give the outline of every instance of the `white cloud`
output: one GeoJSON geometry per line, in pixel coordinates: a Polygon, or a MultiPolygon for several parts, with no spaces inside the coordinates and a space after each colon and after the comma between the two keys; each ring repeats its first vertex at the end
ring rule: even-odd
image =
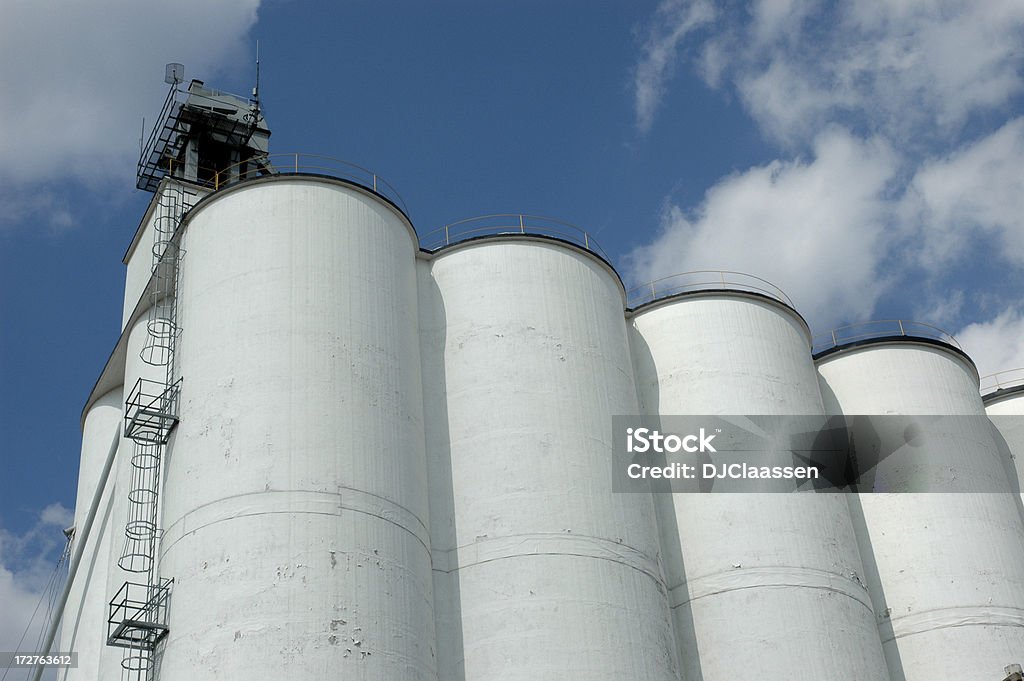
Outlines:
{"type": "Polygon", "coordinates": [[[656,11],[643,46],[643,55],[635,69],[633,82],[637,128],[643,133],[648,132],[653,122],[656,110],[664,93],[665,83],[672,75],[677,57],[677,49],[683,38],[698,28],[710,22],[714,16],[714,7],[705,0],[663,0],[656,11]]]}
{"type": "Polygon", "coordinates": [[[915,320],[922,320],[930,324],[945,328],[954,323],[960,318],[966,304],[966,297],[964,289],[955,289],[951,291],[934,292],[924,297],[913,307],[915,320]]]}
{"type": "Polygon", "coordinates": [[[984,376],[1000,371],[1024,367],[1024,310],[1013,306],[991,320],[969,324],[954,335],[962,347],[975,362],[981,375],[984,376]]]}
{"type": "Polygon", "coordinates": [[[40,516],[41,523],[45,525],[55,526],[62,529],[69,527],[72,523],[74,518],[73,512],[58,502],[56,502],[44,508],[40,516]]]}
{"type": "Polygon", "coordinates": [[[58,502],[43,508],[35,525],[22,534],[15,534],[0,527],[0,602],[3,606],[3,615],[0,619],[0,651],[18,651],[18,642],[25,635],[21,650],[34,650],[41,633],[47,608],[47,601],[39,602],[49,586],[58,592],[64,583],[64,571],[54,575],[57,560],[65,543],[61,527],[70,523],[71,512],[58,502]],[[32,616],[38,605],[40,610],[32,616]]]}
{"type": "Polygon", "coordinates": [[[737,75],[737,86],[746,105],[765,133],[770,137],[795,146],[798,140],[806,139],[807,132],[820,129],[827,119],[826,112],[832,107],[837,106],[840,95],[809,78],[810,74],[802,73],[800,65],[785,59],[777,58],[771,60],[765,69],[737,75]]]}
{"type": "MultiPolygon", "coordinates": [[[[6,568],[0,563],[0,601],[3,605],[4,616],[0,618],[0,649],[11,652],[27,649],[24,642],[19,649],[18,643],[22,640],[28,641],[34,653],[34,645],[40,634],[40,618],[37,613],[35,626],[26,631],[29,621],[39,602],[41,592],[24,583],[24,579],[6,568]]],[[[0,553],[1,562],[4,554],[0,553]]],[[[20,674],[26,673],[22,669],[20,674]]]]}
{"type": "Polygon", "coordinates": [[[902,211],[904,220],[920,226],[922,248],[920,255],[922,265],[936,271],[962,254],[979,231],[995,235],[1003,249],[991,259],[1001,259],[1017,265],[1024,265],[1024,127],[1024,118],[1015,118],[993,133],[946,156],[923,163],[910,184],[902,211]]]}
{"type": "MultiPolygon", "coordinates": [[[[688,55],[692,67],[710,87],[734,91],[765,137],[786,152],[779,159],[714,181],[697,207],[669,205],[663,213],[661,234],[649,245],[634,250],[629,259],[636,280],[688,269],[727,268],[751,272],[781,285],[815,327],[891,314],[917,314],[925,321],[954,326],[1017,304],[1008,285],[987,289],[993,262],[1015,277],[1024,272],[1024,120],[1009,116],[1024,90],[1024,5],[1018,0],[898,0],[822,4],[803,0],[756,0],[748,5],[716,4],[718,15],[704,32],[685,34],[672,45],[671,55],[688,55]]],[[[988,329],[989,335],[1003,332],[1009,322],[988,329]]]]}
{"type": "Polygon", "coordinates": [[[681,271],[712,268],[736,269],[763,277],[785,289],[814,327],[821,330],[839,321],[861,321],[875,316],[877,303],[886,301],[901,314],[934,324],[956,326],[969,314],[1006,307],[1005,291],[988,291],[978,287],[985,278],[972,275],[970,261],[983,237],[994,243],[982,267],[1024,268],[1024,127],[1024,118],[1019,118],[953,152],[910,165],[879,137],[866,141],[837,127],[815,137],[812,161],[776,161],[722,179],[708,190],[702,203],[694,208],[669,205],[663,214],[661,236],[630,254],[631,275],[637,283],[681,271]]]}
{"type": "Polygon", "coordinates": [[[770,44],[778,40],[787,41],[798,39],[804,21],[814,10],[816,3],[810,0],[758,0],[752,4],[751,14],[754,31],[757,44],[761,45],[770,44]]]}
{"type": "Polygon", "coordinates": [[[32,2],[4,2],[0,14],[0,183],[34,188],[42,181],[70,178],[95,183],[126,178],[137,156],[141,116],[147,114],[150,126],[167,86],[162,83],[165,62],[185,61],[188,75],[212,76],[227,63],[246,65],[251,61],[244,38],[256,20],[259,0],[227,0],[210,3],[202,0],[179,0],[173,3],[134,2],[130,0],[96,0],[86,3],[43,0],[32,2]]]}
{"type": "Polygon", "coordinates": [[[911,1],[869,0],[849,5],[849,14],[841,28],[862,47],[874,47],[875,53],[860,53],[855,59],[851,50],[834,64],[838,74],[846,75],[847,86],[866,96],[882,96],[886,114],[905,117],[909,109],[930,112],[935,123],[942,129],[957,129],[971,112],[1001,105],[1022,88],[1020,43],[1024,35],[1024,6],[1017,0],[959,1],[917,0],[911,1]]]}
{"type": "Polygon", "coordinates": [[[44,227],[52,233],[58,233],[77,225],[77,220],[71,210],[67,197],[55,191],[40,186],[29,192],[21,187],[0,187],[0,203],[5,208],[0,213],[0,230],[17,225],[23,221],[32,220],[39,226],[44,227]]]}
{"type": "Polygon", "coordinates": [[[689,270],[710,269],[735,270],[762,277],[782,288],[815,328],[826,328],[845,319],[857,319],[869,314],[887,282],[878,267],[893,236],[887,229],[889,208],[885,199],[888,183],[897,171],[899,159],[886,143],[876,140],[860,141],[843,129],[831,129],[816,138],[813,145],[814,158],[808,161],[774,162],[725,178],[709,190],[700,206],[691,212],[670,204],[663,216],[661,235],[649,245],[634,250],[627,259],[629,277],[637,283],[689,270]]]}
{"type": "Polygon", "coordinates": [[[929,140],[955,138],[973,113],[999,110],[1024,89],[1020,44],[1024,38],[1024,4],[1016,0],[992,0],[987,2],[922,0],[881,0],[823,5],[795,0],[760,0],[748,11],[735,7],[728,20],[715,23],[720,28],[696,47],[695,69],[713,88],[728,80],[736,87],[746,108],[768,136],[786,146],[801,148],[808,138],[832,120],[871,130],[907,147],[929,140]]]}

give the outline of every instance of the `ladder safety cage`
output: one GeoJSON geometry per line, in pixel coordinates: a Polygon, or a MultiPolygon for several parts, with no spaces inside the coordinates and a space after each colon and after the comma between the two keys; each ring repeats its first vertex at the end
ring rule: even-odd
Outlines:
{"type": "Polygon", "coordinates": [[[177,409],[182,379],[180,378],[169,386],[162,382],[139,378],[130,393],[126,401],[124,430],[126,438],[146,444],[165,444],[168,440],[171,432],[178,421],[177,409]]]}
{"type": "Polygon", "coordinates": [[[124,648],[150,651],[168,634],[167,613],[170,596],[170,589],[173,579],[162,579],[158,585],[130,582],[125,583],[110,602],[109,607],[107,645],[124,648]]]}

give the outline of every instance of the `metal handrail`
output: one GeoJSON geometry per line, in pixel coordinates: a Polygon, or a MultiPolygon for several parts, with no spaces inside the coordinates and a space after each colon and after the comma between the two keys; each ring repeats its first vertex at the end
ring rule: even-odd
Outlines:
{"type": "Polygon", "coordinates": [[[388,182],[371,170],[344,160],[322,155],[295,152],[271,154],[233,164],[213,173],[212,180],[197,182],[215,190],[219,190],[245,180],[267,175],[320,174],[351,181],[372,191],[388,199],[408,215],[408,209],[404,200],[395,188],[388,182]]]}
{"type": "Polygon", "coordinates": [[[422,236],[420,240],[422,249],[433,252],[454,244],[478,237],[496,235],[513,235],[517,234],[552,237],[572,243],[593,252],[605,260],[610,262],[608,255],[589,233],[576,225],[557,219],[536,215],[504,213],[478,216],[449,223],[422,236]]]}
{"type": "Polygon", "coordinates": [[[681,293],[712,290],[733,290],[759,293],[783,303],[790,307],[794,307],[792,300],[778,287],[762,278],[742,272],[725,270],[698,270],[675,274],[648,282],[627,291],[627,306],[632,309],[647,303],[681,293]]]}
{"type": "Polygon", "coordinates": [[[1024,385],[1024,368],[1014,368],[997,372],[981,377],[980,382],[980,393],[984,395],[1004,389],[1024,385]]]}
{"type": "Polygon", "coordinates": [[[949,344],[962,351],[961,346],[952,334],[938,327],[926,323],[900,319],[895,320],[875,320],[838,327],[827,333],[817,335],[812,338],[812,353],[817,354],[836,347],[865,340],[898,336],[936,340],[949,344]]]}

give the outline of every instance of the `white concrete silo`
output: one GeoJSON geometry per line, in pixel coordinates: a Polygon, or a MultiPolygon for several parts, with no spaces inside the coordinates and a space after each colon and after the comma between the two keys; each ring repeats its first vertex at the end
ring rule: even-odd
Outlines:
{"type": "MultiPolygon", "coordinates": [[[[773,681],[812,681],[842,673],[861,680],[884,681],[888,678],[846,502],[842,496],[825,494],[762,493],[726,494],[656,493],[668,581],[685,678],[711,681],[743,675],[773,681]]],[[[642,305],[633,312],[633,352],[641,404],[649,415],[823,415],[823,408],[810,352],[809,333],[804,320],[769,286],[766,294],[741,290],[690,291],[642,305]]],[[[712,288],[730,289],[728,276],[712,288]]]]}
{"type": "MultiPolygon", "coordinates": [[[[990,493],[861,494],[850,498],[890,673],[894,681],[981,681],[999,677],[1005,665],[1015,661],[1024,645],[1024,526],[988,430],[973,427],[980,421],[964,418],[964,428],[979,431],[965,434],[977,444],[956,463],[958,475],[977,479],[990,493]]],[[[948,415],[981,418],[984,413],[978,390],[978,376],[970,359],[947,342],[907,337],[874,339],[819,354],[818,365],[826,408],[830,413],[848,415],[948,415]]],[[[947,468],[952,464],[944,458],[939,464],[947,468]]]]}
{"type": "Polygon", "coordinates": [[[1000,372],[1008,375],[1010,381],[1007,385],[999,382],[1000,374],[993,375],[994,380],[986,382],[983,378],[983,401],[986,412],[1000,435],[996,442],[1006,447],[1005,455],[1010,459],[1009,471],[1011,486],[1024,495],[1024,428],[1024,386],[1021,382],[1022,369],[1009,372],[1000,372]]]}
{"type": "Polygon", "coordinates": [[[421,274],[421,306],[429,454],[432,461],[432,509],[438,591],[447,606],[439,612],[439,645],[443,678],[483,681],[574,678],[598,680],[665,681],[678,678],[667,600],[659,564],[657,529],[650,495],[612,493],[612,415],[637,413],[637,404],[623,311],[623,290],[613,269],[587,249],[556,240],[521,235],[486,237],[441,249],[421,274]]]}
{"type": "Polygon", "coordinates": [[[219,191],[194,208],[185,222],[178,308],[182,331],[177,352],[182,383],[180,417],[166,462],[160,574],[174,578],[169,625],[160,676],[164,681],[222,679],[227,671],[240,678],[436,679],[431,574],[415,280],[416,237],[407,218],[390,203],[368,190],[338,180],[300,175],[263,177],[219,191]]]}
{"type": "MultiPolygon", "coordinates": [[[[70,681],[89,681],[100,678],[120,678],[121,654],[106,646],[106,615],[109,598],[108,577],[116,560],[115,552],[120,550],[123,537],[123,521],[113,513],[115,499],[114,484],[107,484],[101,498],[94,524],[85,546],[81,563],[70,593],[61,634],[61,650],[78,652],[79,667],[62,670],[58,677],[70,681]]],[[[75,516],[75,528],[82,528],[90,503],[93,498],[109,450],[123,415],[122,389],[120,386],[99,396],[88,406],[83,419],[82,445],[75,516]]]]}

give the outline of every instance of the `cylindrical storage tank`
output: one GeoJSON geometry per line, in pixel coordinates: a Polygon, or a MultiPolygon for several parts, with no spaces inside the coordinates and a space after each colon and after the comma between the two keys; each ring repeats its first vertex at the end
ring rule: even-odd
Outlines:
{"type": "Polygon", "coordinates": [[[987,414],[998,432],[997,444],[1006,447],[1005,455],[1011,463],[1007,466],[1012,490],[1021,493],[1024,500],[1024,436],[1024,385],[1014,385],[985,394],[982,400],[987,414]]]}
{"type": "Polygon", "coordinates": [[[447,673],[467,681],[522,681],[568,677],[592,680],[666,681],[678,679],[665,587],[659,566],[656,522],[650,495],[612,492],[612,415],[638,412],[624,317],[622,285],[608,264],[589,251],[563,242],[531,236],[499,236],[465,242],[439,252],[432,263],[433,309],[424,311],[425,345],[436,355],[427,361],[441,365],[444,382],[430,400],[445,400],[444,432],[430,434],[431,456],[450,465],[451,518],[434,525],[447,543],[435,566],[451,575],[449,598],[459,604],[460,616],[438,639],[447,647],[441,657],[454,660],[447,673]]]}
{"type": "MultiPolygon", "coordinates": [[[[110,595],[107,591],[107,579],[115,559],[110,555],[119,549],[123,534],[123,521],[113,516],[115,477],[112,469],[103,493],[66,606],[60,638],[62,651],[78,652],[79,667],[64,669],[58,677],[70,681],[89,681],[102,678],[120,678],[120,653],[106,646],[106,622],[110,595]]],[[[122,387],[118,386],[94,400],[85,415],[84,420],[75,517],[76,536],[73,542],[73,550],[77,550],[79,542],[83,540],[81,532],[111,446],[123,415],[122,387]]]]}
{"type": "MultiPolygon", "coordinates": [[[[713,680],[745,676],[772,681],[815,681],[842,673],[864,681],[888,681],[848,508],[842,495],[791,493],[695,493],[655,494],[684,678],[713,680]]],[[[790,306],[769,297],[746,291],[694,291],[646,304],[633,312],[633,350],[641,404],[649,415],[800,415],[822,417],[823,408],[811,357],[809,333],[805,322],[790,306]]]]}
{"type": "Polygon", "coordinates": [[[983,480],[989,493],[862,494],[850,497],[886,656],[893,679],[912,681],[983,681],[1001,678],[1004,666],[1019,659],[1024,644],[1024,528],[988,429],[976,427],[984,418],[976,370],[968,357],[951,345],[938,341],[906,337],[874,339],[819,355],[818,366],[826,408],[831,414],[860,415],[959,416],[977,445],[956,464],[957,475],[983,480]]]}
{"type": "Polygon", "coordinates": [[[225,678],[380,679],[436,680],[415,271],[416,237],[406,216],[371,191],[338,180],[309,176],[271,176],[233,186],[204,199],[185,220],[180,277],[178,363],[182,377],[180,419],[167,456],[160,575],[174,579],[160,678],[164,681],[199,681],[225,678]]]}

